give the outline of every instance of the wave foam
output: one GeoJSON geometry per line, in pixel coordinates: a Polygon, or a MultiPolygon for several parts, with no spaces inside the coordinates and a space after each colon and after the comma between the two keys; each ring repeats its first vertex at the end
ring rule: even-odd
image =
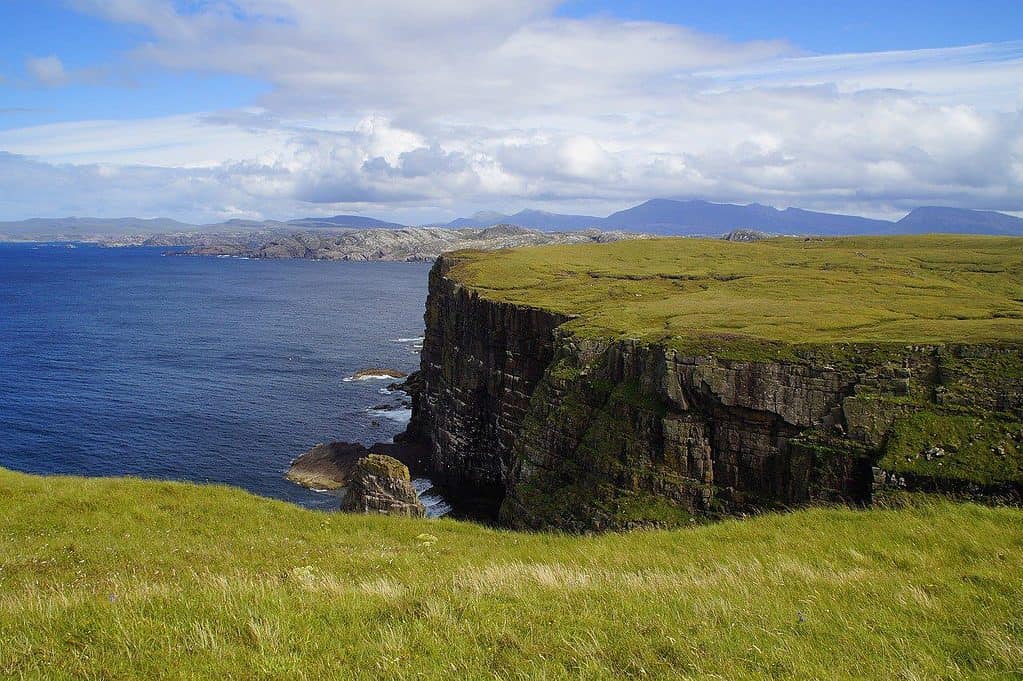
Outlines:
{"type": "Polygon", "coordinates": [[[362,375],[357,377],[352,376],[341,379],[344,382],[379,380],[388,380],[393,382],[402,380],[402,379],[392,376],[384,374],[370,374],[366,375],[362,375]]]}
{"type": "Polygon", "coordinates": [[[427,478],[413,478],[412,483],[426,511],[427,516],[432,518],[441,517],[450,513],[453,509],[451,505],[442,497],[434,491],[434,486],[431,480],[427,478]]]}
{"type": "Polygon", "coordinates": [[[406,407],[383,410],[371,409],[366,410],[368,414],[374,415],[402,425],[406,425],[411,421],[412,410],[406,407]]]}

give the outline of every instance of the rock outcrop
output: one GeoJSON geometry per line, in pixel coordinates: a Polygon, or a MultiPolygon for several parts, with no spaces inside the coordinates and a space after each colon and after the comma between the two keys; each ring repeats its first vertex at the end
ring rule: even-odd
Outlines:
{"type": "Polygon", "coordinates": [[[774,236],[765,232],[751,229],[737,229],[730,232],[723,237],[726,241],[745,242],[750,242],[762,240],[770,238],[774,236]]]}
{"type": "Polygon", "coordinates": [[[341,442],[333,442],[328,444],[320,443],[303,453],[293,461],[285,475],[286,479],[308,488],[316,490],[336,490],[347,484],[358,461],[370,453],[362,444],[341,442]]]}
{"type": "Polygon", "coordinates": [[[352,375],[352,380],[360,380],[382,378],[388,378],[403,379],[407,377],[406,373],[401,371],[385,368],[374,367],[359,370],[352,375]]]}
{"type": "Polygon", "coordinates": [[[368,449],[360,443],[332,442],[328,444],[319,443],[293,460],[285,475],[286,479],[308,488],[318,490],[337,490],[347,485],[352,478],[357,462],[373,453],[395,459],[417,475],[424,471],[427,452],[424,447],[416,443],[376,443],[368,449]]]}
{"type": "Polygon", "coordinates": [[[341,498],[341,510],[346,511],[417,517],[424,517],[425,510],[412,484],[409,469],[397,459],[382,454],[370,454],[356,463],[341,498]]]}
{"type": "Polygon", "coordinates": [[[413,415],[405,438],[429,445],[429,473],[453,498],[484,497],[499,509],[502,522],[512,527],[594,530],[686,523],[697,518],[816,503],[864,504],[907,488],[944,491],[975,498],[1019,500],[1023,479],[1023,346],[1010,343],[955,345],[838,344],[774,349],[761,357],[708,353],[628,340],[582,339],[560,328],[569,318],[540,309],[493,301],[447,276],[453,261],[445,255],[431,272],[421,370],[413,377],[413,415]]]}

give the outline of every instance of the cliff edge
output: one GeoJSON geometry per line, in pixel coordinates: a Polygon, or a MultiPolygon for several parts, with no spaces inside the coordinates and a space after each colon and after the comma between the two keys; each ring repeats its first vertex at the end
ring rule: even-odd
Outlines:
{"type": "Polygon", "coordinates": [[[429,445],[431,474],[455,499],[489,500],[507,526],[585,531],[686,523],[707,517],[818,503],[865,504],[909,490],[937,491],[974,499],[1020,501],[1023,482],[1023,245],[1017,240],[972,236],[812,240],[775,239],[750,243],[681,239],[444,255],[431,270],[421,371],[413,378],[413,415],[406,437],[429,445]]]}

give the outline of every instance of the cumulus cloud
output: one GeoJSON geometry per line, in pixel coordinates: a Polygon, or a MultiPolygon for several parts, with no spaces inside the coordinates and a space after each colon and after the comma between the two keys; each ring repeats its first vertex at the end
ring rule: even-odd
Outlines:
{"type": "MultiPolygon", "coordinates": [[[[272,84],[272,92],[245,110],[125,122],[92,121],[0,132],[0,147],[35,165],[30,178],[52,173],[58,185],[78,169],[83,179],[46,198],[67,204],[80,194],[111,215],[116,198],[131,191],[146,213],[218,220],[225,205],[273,217],[363,209],[410,222],[489,206],[509,210],[532,204],[556,210],[607,211],[654,196],[693,197],[891,215],[924,202],[1016,211],[1023,208],[1023,43],[867,54],[811,55],[783,42],[731,42],[674,25],[609,19],[555,18],[551,0],[461,2],[394,0],[355,4],[321,0],[213,0],[188,6],[169,0],[75,0],[81,10],[147,28],[154,39],[133,53],[132,60],[160,67],[256,76],[272,84]],[[117,168],[117,178],[105,181],[98,168],[117,168]]],[[[0,214],[18,213],[10,199],[0,198],[0,214]]]]}

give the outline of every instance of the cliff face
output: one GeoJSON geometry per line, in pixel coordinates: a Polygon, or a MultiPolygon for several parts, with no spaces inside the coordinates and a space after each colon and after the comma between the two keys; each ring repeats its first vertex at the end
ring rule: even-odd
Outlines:
{"type": "Polygon", "coordinates": [[[503,498],[512,464],[511,455],[523,420],[530,408],[531,395],[552,361],[555,347],[552,341],[556,328],[567,319],[539,310],[488,301],[446,277],[451,259],[440,258],[431,271],[426,316],[426,328],[420,372],[413,378],[413,413],[408,432],[411,438],[429,442],[431,448],[430,471],[435,482],[461,497],[470,497],[496,505],[503,498]]]}
{"type": "Polygon", "coordinates": [[[453,262],[444,256],[431,271],[421,372],[414,379],[413,417],[407,436],[430,444],[432,476],[457,498],[483,498],[500,507],[500,520],[513,527],[590,530],[688,522],[700,516],[738,513],[818,502],[869,503],[873,498],[915,488],[954,492],[975,497],[1019,498],[1023,473],[1023,351],[1018,345],[924,346],[850,345],[804,348],[783,358],[735,359],[631,341],[582,339],[560,328],[569,318],[538,309],[491,301],[446,276],[453,262]]]}

